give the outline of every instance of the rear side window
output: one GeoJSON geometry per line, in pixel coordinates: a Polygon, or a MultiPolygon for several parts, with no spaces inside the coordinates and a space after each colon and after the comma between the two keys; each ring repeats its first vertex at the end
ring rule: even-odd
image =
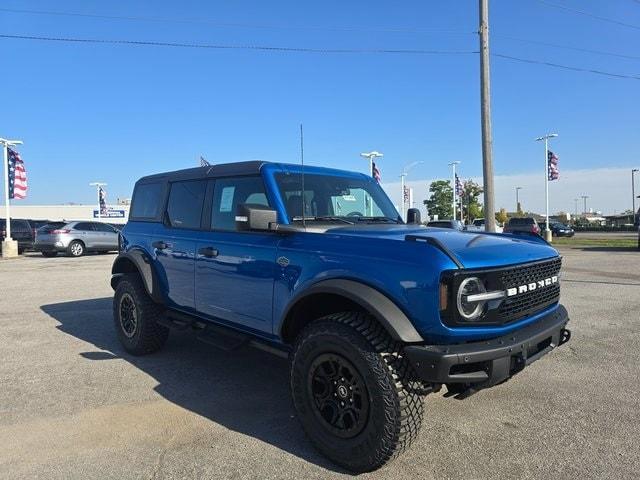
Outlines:
{"type": "Polygon", "coordinates": [[[196,181],[173,182],[171,186],[167,208],[167,219],[170,226],[176,228],[195,229],[199,229],[201,225],[202,212],[207,183],[205,179],[196,181]]]}
{"type": "Polygon", "coordinates": [[[75,229],[73,230],[86,231],[93,231],[94,229],[92,224],[88,222],[81,222],[76,224],[73,228],[75,229]]]}
{"type": "Polygon", "coordinates": [[[217,179],[215,183],[211,216],[211,227],[215,230],[236,230],[235,218],[237,206],[241,204],[248,203],[269,206],[263,181],[261,177],[257,176],[253,177],[248,177],[226,178],[217,179]]]}
{"type": "Polygon", "coordinates": [[[109,225],[100,223],[94,223],[93,226],[96,231],[103,232],[113,233],[115,232],[114,228],[109,225]]]}
{"type": "Polygon", "coordinates": [[[156,218],[162,206],[163,183],[150,183],[146,184],[139,184],[136,188],[133,196],[131,210],[131,219],[146,219],[148,220],[156,218]]]}

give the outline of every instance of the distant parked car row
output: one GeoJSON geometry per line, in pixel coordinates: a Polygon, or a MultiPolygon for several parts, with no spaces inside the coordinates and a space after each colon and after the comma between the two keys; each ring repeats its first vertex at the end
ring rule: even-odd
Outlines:
{"type": "MultiPolygon", "coordinates": [[[[505,224],[504,228],[498,224],[496,226],[496,233],[529,233],[542,236],[546,228],[546,222],[542,222],[538,223],[534,217],[513,217],[505,224]]],[[[427,223],[428,227],[447,228],[462,231],[484,231],[485,227],[485,218],[474,219],[473,224],[465,226],[460,220],[435,220],[427,223]]],[[[549,221],[549,227],[553,236],[563,237],[572,237],[575,233],[571,227],[556,221],[549,221]]]]}
{"type": "MultiPolygon", "coordinates": [[[[34,220],[11,219],[11,237],[18,242],[18,249],[19,253],[29,250],[40,251],[44,257],[52,257],[62,253],[75,257],[81,256],[88,252],[106,252],[118,250],[119,232],[123,225],[116,225],[100,222],[65,221],[59,222],[53,222],[34,220]]],[[[4,240],[6,233],[6,219],[0,219],[0,241],[4,240]]]]}

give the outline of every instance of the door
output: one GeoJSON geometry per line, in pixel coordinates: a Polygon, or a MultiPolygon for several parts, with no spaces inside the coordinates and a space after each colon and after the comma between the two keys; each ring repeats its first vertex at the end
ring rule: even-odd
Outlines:
{"type": "Polygon", "coordinates": [[[92,222],[77,222],[73,227],[73,233],[75,237],[79,240],[81,240],[87,250],[93,250],[99,247],[99,238],[97,233],[94,229],[92,222]]]}
{"type": "Polygon", "coordinates": [[[177,181],[170,184],[169,196],[163,222],[155,231],[152,246],[155,252],[157,271],[170,306],[181,309],[190,310],[194,309],[194,277],[196,242],[201,229],[201,220],[207,181],[203,180],[177,181]]]}
{"type": "Polygon", "coordinates": [[[118,234],[116,230],[111,226],[107,224],[95,222],[93,225],[97,237],[99,242],[100,249],[107,250],[117,250],[118,246],[118,234]]]}
{"type": "Polygon", "coordinates": [[[269,205],[261,176],[216,179],[214,186],[210,211],[210,230],[202,233],[202,239],[197,243],[196,266],[196,309],[203,314],[271,334],[272,330],[272,308],[274,280],[277,271],[275,262],[279,237],[276,233],[266,232],[241,232],[236,230],[235,218],[237,205],[246,203],[269,205]]]}

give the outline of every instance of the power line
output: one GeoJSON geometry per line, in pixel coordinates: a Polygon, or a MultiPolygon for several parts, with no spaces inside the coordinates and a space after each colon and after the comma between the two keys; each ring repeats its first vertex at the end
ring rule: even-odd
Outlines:
{"type": "Polygon", "coordinates": [[[405,28],[349,27],[306,26],[261,24],[233,23],[222,22],[206,19],[186,19],[162,17],[132,16],[123,16],[96,14],[73,12],[49,11],[20,9],[0,8],[0,11],[12,13],[30,14],[52,16],[60,16],[116,20],[136,21],[206,25],[215,27],[226,28],[271,29],[300,30],[309,30],[343,32],[397,33],[440,34],[462,34],[464,35],[475,34],[478,32],[447,29],[417,29],[405,28]]]}
{"type": "MultiPolygon", "coordinates": [[[[493,33],[492,36],[520,42],[539,45],[570,50],[606,56],[609,56],[634,60],[640,60],[640,56],[636,56],[598,50],[589,49],[578,47],[558,44],[534,40],[524,39],[507,35],[504,35],[493,33]]],[[[640,0],[636,0],[638,1],[640,4],[640,0]]]]}
{"type": "Polygon", "coordinates": [[[591,73],[611,77],[629,79],[640,80],[640,76],[627,75],[623,74],[619,74],[598,70],[564,65],[550,62],[523,58],[506,55],[503,54],[493,53],[492,56],[504,59],[526,63],[542,65],[574,71],[580,72],[591,73]]]}
{"type": "Polygon", "coordinates": [[[243,50],[289,52],[331,54],[405,54],[420,55],[475,54],[479,51],[447,50],[407,49],[359,49],[288,47],[249,45],[232,45],[187,43],[127,40],[99,39],[20,35],[0,34],[0,38],[69,43],[126,45],[170,47],[228,50],[243,50]]]}
{"type": "Polygon", "coordinates": [[[635,29],[640,30],[640,26],[623,22],[610,18],[597,15],[584,11],[558,4],[545,0],[537,0],[538,2],[548,6],[581,15],[596,19],[602,21],[626,27],[635,29]]]}
{"type": "MultiPolygon", "coordinates": [[[[38,41],[83,44],[123,45],[165,47],[192,48],[218,50],[237,50],[301,53],[326,54],[396,54],[419,55],[441,55],[478,54],[478,51],[409,49],[363,49],[329,48],[286,47],[253,45],[230,45],[145,41],[75,38],[1,34],[0,38],[38,41]]],[[[496,53],[492,53],[491,56],[525,63],[542,65],[574,71],[601,75],[618,78],[640,80],[640,76],[617,74],[600,70],[576,67],[538,60],[528,59],[496,53]]]]}

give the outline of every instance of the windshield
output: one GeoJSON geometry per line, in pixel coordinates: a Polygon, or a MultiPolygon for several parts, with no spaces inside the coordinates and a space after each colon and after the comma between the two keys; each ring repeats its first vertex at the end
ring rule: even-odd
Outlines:
{"type": "Polygon", "coordinates": [[[303,203],[305,221],[315,221],[346,223],[372,223],[376,222],[401,223],[397,211],[380,186],[375,181],[356,177],[352,178],[339,176],[315,174],[304,174],[304,203],[302,192],[302,181],[301,174],[279,173],[275,177],[290,222],[301,221],[303,216],[303,203]]]}

